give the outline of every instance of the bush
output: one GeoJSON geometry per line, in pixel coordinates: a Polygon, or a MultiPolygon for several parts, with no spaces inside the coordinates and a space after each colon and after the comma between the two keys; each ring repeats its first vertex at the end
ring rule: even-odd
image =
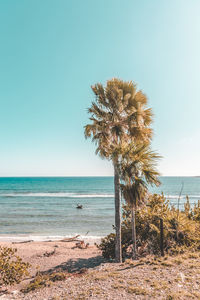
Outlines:
{"type": "MultiPolygon", "coordinates": [[[[194,249],[200,249],[200,202],[191,209],[190,205],[188,197],[183,211],[179,211],[169,204],[163,195],[154,194],[149,196],[147,204],[138,210],[136,214],[137,247],[139,254],[143,255],[148,254],[160,254],[160,218],[163,218],[164,228],[164,250],[172,254],[180,249],[191,247],[194,249]]],[[[123,258],[130,256],[132,242],[131,237],[131,212],[129,207],[126,204],[123,208],[122,237],[122,252],[123,258]]],[[[101,240],[101,244],[98,246],[105,258],[111,259],[115,257],[115,235],[113,232],[101,240]]]]}
{"type": "Polygon", "coordinates": [[[43,275],[45,274],[38,273],[36,277],[23,289],[21,291],[24,293],[28,293],[37,289],[44,288],[42,287],[50,286],[52,282],[61,281],[65,280],[66,278],[66,274],[62,272],[58,272],[50,274],[43,275]]]}
{"type": "Polygon", "coordinates": [[[18,283],[21,281],[23,277],[29,275],[28,270],[31,264],[23,262],[21,258],[20,257],[16,255],[17,249],[10,248],[4,247],[0,247],[0,286],[4,284],[5,285],[13,285],[14,283],[18,283]]]}

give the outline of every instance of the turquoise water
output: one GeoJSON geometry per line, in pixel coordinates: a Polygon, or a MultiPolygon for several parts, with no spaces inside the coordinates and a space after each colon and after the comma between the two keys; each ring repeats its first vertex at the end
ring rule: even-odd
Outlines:
{"type": "MultiPolygon", "coordinates": [[[[105,235],[112,231],[112,226],[114,221],[113,177],[59,177],[51,178],[0,178],[0,239],[6,239],[20,237],[26,237],[34,239],[55,238],[62,236],[71,236],[78,234],[89,237],[97,237],[105,235]],[[83,205],[83,210],[75,209],[78,202],[83,205]]],[[[158,188],[150,188],[150,192],[164,193],[173,205],[177,205],[177,200],[181,189],[182,183],[184,184],[181,199],[181,205],[183,205],[186,195],[189,195],[192,204],[196,202],[200,199],[200,177],[161,177],[162,185],[158,188]]]]}

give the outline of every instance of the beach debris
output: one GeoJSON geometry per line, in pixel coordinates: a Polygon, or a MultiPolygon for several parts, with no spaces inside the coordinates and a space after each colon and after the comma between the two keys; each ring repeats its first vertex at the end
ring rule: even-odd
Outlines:
{"type": "MultiPolygon", "coordinates": [[[[66,238],[59,240],[55,241],[58,242],[68,242],[79,241],[78,238],[79,236],[80,238],[80,235],[76,235],[76,236],[70,238],[66,238]]],[[[46,240],[48,241],[44,241],[47,242],[53,242],[53,240],[46,240]]]]}
{"type": "Polygon", "coordinates": [[[29,243],[34,241],[32,240],[27,240],[23,241],[17,242],[12,242],[12,244],[16,244],[29,243]]]}
{"type": "Polygon", "coordinates": [[[80,235],[76,235],[76,236],[69,238],[65,238],[59,241],[62,242],[66,242],[79,241],[78,238],[79,236],[80,238],[80,235]]]}
{"type": "Polygon", "coordinates": [[[53,255],[56,253],[56,249],[54,246],[54,250],[49,252],[47,250],[43,255],[43,256],[48,257],[49,257],[53,255]]]}
{"type": "Polygon", "coordinates": [[[83,207],[83,205],[79,204],[77,204],[76,208],[78,209],[82,209],[83,207]]]}
{"type": "Polygon", "coordinates": [[[83,249],[87,249],[89,245],[89,243],[85,243],[82,239],[81,241],[77,242],[73,248],[72,249],[76,248],[83,249]]]}
{"type": "Polygon", "coordinates": [[[9,292],[7,288],[0,288],[0,296],[6,294],[10,293],[9,292]]]}

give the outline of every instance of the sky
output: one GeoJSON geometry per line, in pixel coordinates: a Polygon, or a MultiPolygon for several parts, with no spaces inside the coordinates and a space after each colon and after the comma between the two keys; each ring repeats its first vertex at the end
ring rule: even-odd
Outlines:
{"type": "Polygon", "coordinates": [[[159,164],[158,168],[162,175],[175,176],[187,176],[200,175],[200,54],[200,0],[194,0],[83,0],[9,0],[0,0],[0,7],[0,156],[0,176],[113,176],[113,169],[111,163],[95,155],[95,147],[90,140],[85,140],[83,127],[88,121],[87,109],[94,99],[90,86],[98,82],[105,84],[107,80],[116,77],[126,80],[133,80],[147,96],[154,113],[154,135],[152,147],[163,157],[159,164]]]}

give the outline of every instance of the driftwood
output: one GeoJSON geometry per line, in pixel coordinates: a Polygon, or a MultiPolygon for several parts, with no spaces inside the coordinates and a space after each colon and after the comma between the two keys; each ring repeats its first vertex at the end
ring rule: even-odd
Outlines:
{"type": "Polygon", "coordinates": [[[75,242],[81,241],[77,238],[81,235],[77,235],[75,236],[70,238],[66,238],[59,240],[54,241],[56,240],[52,241],[54,240],[51,240],[45,241],[48,242],[70,242],[77,241],[75,242]]]}
{"type": "Polygon", "coordinates": [[[69,238],[65,238],[59,241],[64,242],[68,242],[75,241],[79,241],[77,238],[81,235],[76,235],[75,237],[69,238]]]}
{"type": "Polygon", "coordinates": [[[89,243],[86,243],[82,240],[76,243],[76,244],[72,249],[78,248],[81,249],[87,249],[89,245],[89,243]]]}
{"type": "MultiPolygon", "coordinates": [[[[0,287],[0,296],[5,294],[9,294],[9,292],[7,288],[4,288],[0,287]]],[[[3,298],[2,297],[2,299],[3,299],[3,298]]]]}
{"type": "Polygon", "coordinates": [[[12,242],[12,244],[16,244],[27,243],[33,242],[33,240],[29,240],[25,241],[17,242],[12,242]]]}
{"type": "Polygon", "coordinates": [[[43,256],[48,257],[49,257],[55,254],[56,252],[56,247],[54,250],[50,252],[46,251],[43,255],[43,256]]]}
{"type": "MultiPolygon", "coordinates": [[[[81,235],[76,235],[76,236],[69,238],[65,238],[57,241],[53,240],[48,240],[44,242],[73,242],[73,241],[77,242],[81,241],[77,238],[81,235]]],[[[29,240],[25,241],[17,242],[12,242],[12,244],[16,244],[29,243],[35,241],[33,240],[29,240]]]]}

